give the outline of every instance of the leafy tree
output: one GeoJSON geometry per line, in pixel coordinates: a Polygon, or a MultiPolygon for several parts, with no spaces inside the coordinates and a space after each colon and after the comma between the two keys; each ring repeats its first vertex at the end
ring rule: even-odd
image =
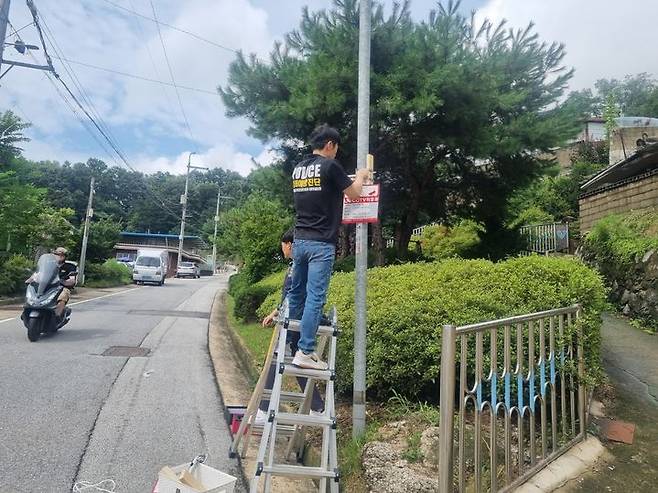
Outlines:
{"type": "MultiPolygon", "coordinates": [[[[121,223],[111,216],[95,219],[91,221],[88,239],[86,257],[87,261],[91,263],[101,263],[110,258],[114,247],[120,238],[120,233],[123,229],[121,223]]],[[[81,250],[82,239],[84,231],[84,225],[81,225],[77,232],[77,240],[75,248],[72,252],[74,258],[79,258],[81,250]]]]}
{"type": "Polygon", "coordinates": [[[0,170],[9,166],[12,159],[17,157],[23,151],[17,144],[30,140],[23,135],[23,131],[31,126],[22,120],[11,111],[6,111],[0,115],[0,170]]]}
{"type": "MultiPolygon", "coordinates": [[[[486,225],[488,232],[501,230],[502,213],[511,194],[540,174],[545,165],[533,151],[545,151],[577,133],[576,112],[571,106],[557,104],[572,73],[563,67],[564,46],[541,42],[531,26],[520,30],[507,29],[504,24],[494,25],[487,21],[480,25],[459,13],[459,2],[440,4],[421,24],[411,20],[407,1],[395,6],[387,17],[381,3],[374,2],[372,15],[371,146],[382,187],[383,228],[395,228],[398,251],[405,252],[414,226],[428,220],[444,221],[456,217],[470,217],[486,225]]],[[[299,28],[286,36],[285,43],[276,43],[269,62],[240,54],[230,67],[228,84],[220,90],[229,115],[250,118],[250,134],[261,139],[285,142],[281,152],[293,159],[305,150],[302,144],[317,123],[328,122],[340,129],[344,136],[340,158],[349,170],[355,163],[356,134],[358,27],[358,3],[354,0],[335,0],[332,10],[313,13],[304,8],[299,28]]]]}
{"type": "Polygon", "coordinates": [[[272,272],[279,262],[281,256],[280,247],[280,238],[282,234],[292,223],[292,218],[289,212],[278,202],[265,198],[258,194],[253,194],[239,207],[233,208],[220,216],[220,233],[218,237],[218,253],[230,256],[238,254],[244,263],[244,271],[249,283],[256,282],[272,272]]]}

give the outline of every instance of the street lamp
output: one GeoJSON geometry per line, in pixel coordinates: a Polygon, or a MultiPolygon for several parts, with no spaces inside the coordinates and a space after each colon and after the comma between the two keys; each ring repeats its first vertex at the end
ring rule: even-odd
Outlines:
{"type": "Polygon", "coordinates": [[[209,170],[205,167],[191,166],[191,156],[198,153],[194,152],[189,152],[188,159],[184,193],[181,197],[182,211],[180,233],[179,238],[177,262],[176,266],[178,271],[181,261],[183,248],[185,224],[187,205],[189,178],[190,169],[194,169],[209,170]]]}

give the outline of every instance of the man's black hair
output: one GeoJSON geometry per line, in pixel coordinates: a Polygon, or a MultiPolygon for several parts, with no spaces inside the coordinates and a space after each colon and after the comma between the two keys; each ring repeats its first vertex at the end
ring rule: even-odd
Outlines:
{"type": "Polygon", "coordinates": [[[290,227],[282,236],[281,239],[281,243],[292,243],[294,239],[294,227],[290,227]]]}
{"type": "Polygon", "coordinates": [[[336,144],[340,144],[340,135],[336,129],[326,124],[323,124],[315,128],[311,135],[309,139],[312,150],[319,150],[323,148],[329,142],[333,142],[336,144]]]}

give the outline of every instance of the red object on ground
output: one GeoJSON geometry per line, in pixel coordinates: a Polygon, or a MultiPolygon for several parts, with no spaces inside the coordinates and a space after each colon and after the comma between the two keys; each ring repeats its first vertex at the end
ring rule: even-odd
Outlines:
{"type": "Polygon", "coordinates": [[[634,440],[635,424],[617,420],[607,419],[602,419],[598,421],[603,435],[606,439],[627,444],[632,444],[634,440]]]}

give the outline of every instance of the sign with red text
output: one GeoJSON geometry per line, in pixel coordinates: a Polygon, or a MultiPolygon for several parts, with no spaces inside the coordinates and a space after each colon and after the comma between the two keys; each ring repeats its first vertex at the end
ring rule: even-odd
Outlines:
{"type": "Polygon", "coordinates": [[[380,190],[380,184],[374,185],[364,185],[362,191],[361,195],[358,199],[350,200],[347,196],[343,195],[343,207],[342,224],[367,223],[376,223],[378,220],[378,213],[380,190]]]}

